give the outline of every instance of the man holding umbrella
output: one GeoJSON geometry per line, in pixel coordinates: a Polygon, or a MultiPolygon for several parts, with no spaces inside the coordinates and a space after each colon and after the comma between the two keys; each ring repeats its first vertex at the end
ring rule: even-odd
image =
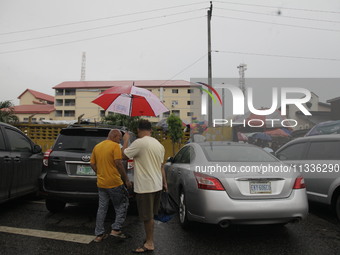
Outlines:
{"type": "Polygon", "coordinates": [[[140,219],[144,222],[144,227],[146,235],[146,242],[139,248],[132,251],[135,253],[141,253],[154,250],[154,242],[153,238],[154,228],[154,215],[157,215],[160,204],[160,198],[162,189],[167,191],[167,184],[163,165],[165,149],[155,138],[151,137],[151,123],[147,120],[140,120],[138,127],[138,139],[136,140],[127,148],[129,137],[128,131],[126,132],[123,138],[124,142],[123,148],[124,154],[127,158],[133,158],[135,166],[134,173],[134,191],[136,194],[137,205],[140,219]]]}

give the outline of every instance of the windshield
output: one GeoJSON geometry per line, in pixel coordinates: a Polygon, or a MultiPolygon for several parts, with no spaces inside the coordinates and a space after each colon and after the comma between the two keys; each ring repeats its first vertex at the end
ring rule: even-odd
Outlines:
{"type": "Polygon", "coordinates": [[[274,162],[279,161],[259,147],[242,146],[220,145],[202,145],[202,148],[208,161],[215,162],[274,162]]]}

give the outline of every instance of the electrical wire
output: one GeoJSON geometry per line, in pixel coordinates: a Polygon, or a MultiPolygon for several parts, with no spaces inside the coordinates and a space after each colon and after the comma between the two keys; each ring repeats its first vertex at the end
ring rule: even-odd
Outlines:
{"type": "Polygon", "coordinates": [[[204,10],[206,8],[200,8],[202,9],[190,10],[192,11],[179,12],[165,15],[147,18],[136,20],[125,22],[108,25],[95,27],[91,28],[74,31],[67,32],[51,35],[36,37],[24,39],[10,41],[0,42],[0,45],[22,42],[48,38],[65,35],[73,34],[77,33],[90,31],[105,28],[123,25],[139,22],[155,19],[164,18],[193,12],[198,11],[204,10]]]}
{"type": "Polygon", "coordinates": [[[236,54],[247,55],[262,56],[269,57],[273,57],[288,58],[301,59],[310,60],[314,60],[331,61],[340,61],[340,59],[334,58],[328,58],[310,57],[299,56],[285,55],[268,54],[260,53],[241,52],[235,51],[226,51],[214,50],[211,52],[218,53],[236,54]]]}
{"type": "Polygon", "coordinates": [[[19,33],[34,31],[47,29],[59,27],[74,25],[79,24],[86,23],[103,20],[118,18],[135,15],[138,14],[142,14],[152,12],[160,11],[177,8],[181,7],[185,7],[193,5],[202,4],[207,2],[197,2],[199,3],[194,3],[183,5],[174,6],[163,8],[154,9],[150,10],[137,12],[124,14],[113,16],[106,17],[94,19],[68,23],[50,26],[21,30],[9,32],[0,33],[0,35],[5,35],[19,33]]]}
{"type": "Polygon", "coordinates": [[[185,71],[200,61],[207,56],[208,53],[205,54],[189,65],[183,69],[179,72],[177,73],[167,80],[163,82],[160,86],[163,85],[169,81],[171,81],[177,76],[185,71]]]}
{"type": "Polygon", "coordinates": [[[196,19],[199,19],[206,16],[199,16],[197,17],[196,17],[170,22],[152,26],[135,29],[126,31],[109,34],[100,36],[92,37],[70,41],[52,44],[34,47],[16,50],[14,50],[4,51],[0,52],[0,55],[11,53],[21,52],[25,51],[51,47],[69,44],[85,41],[93,40],[103,38],[109,37],[117,35],[126,34],[128,33],[140,31],[154,28],[183,22],[196,19]]]}
{"type": "Polygon", "coordinates": [[[306,9],[302,8],[281,7],[275,6],[265,5],[253,4],[239,3],[235,2],[219,1],[213,1],[217,3],[230,4],[245,6],[260,7],[270,8],[281,9],[293,10],[302,11],[312,12],[325,13],[327,13],[340,14],[340,12],[336,11],[324,10],[306,9]]]}
{"type": "MultiPolygon", "coordinates": [[[[283,18],[288,18],[304,20],[313,21],[323,22],[336,23],[340,23],[340,21],[329,20],[321,19],[306,18],[294,16],[286,15],[281,15],[278,17],[283,18]]],[[[214,7],[214,9],[223,10],[239,12],[253,14],[260,15],[264,15],[269,16],[276,17],[279,16],[275,14],[263,13],[251,11],[248,11],[236,9],[224,8],[214,7]]]]}
{"type": "Polygon", "coordinates": [[[224,16],[214,15],[214,17],[229,19],[246,21],[255,22],[259,23],[275,25],[291,27],[309,29],[322,31],[335,32],[340,32],[340,30],[336,29],[319,28],[315,27],[306,26],[294,25],[278,23],[269,22],[265,21],[261,21],[252,19],[239,18],[233,17],[224,16]]]}

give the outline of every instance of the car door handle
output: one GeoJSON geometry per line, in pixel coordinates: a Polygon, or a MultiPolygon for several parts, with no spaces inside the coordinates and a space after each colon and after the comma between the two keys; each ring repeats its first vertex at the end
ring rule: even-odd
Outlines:
{"type": "Polygon", "coordinates": [[[7,156],[4,157],[4,162],[8,162],[12,161],[12,158],[11,158],[7,156]]]}
{"type": "Polygon", "coordinates": [[[20,162],[21,161],[21,157],[17,156],[13,158],[15,162],[20,162]]]}

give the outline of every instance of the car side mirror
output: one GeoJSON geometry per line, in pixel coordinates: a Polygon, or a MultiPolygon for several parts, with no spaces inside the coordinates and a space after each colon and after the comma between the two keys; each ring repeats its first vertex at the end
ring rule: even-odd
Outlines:
{"type": "Polygon", "coordinates": [[[42,149],[40,145],[34,144],[33,149],[33,153],[36,154],[42,152],[42,149]]]}
{"type": "Polygon", "coordinates": [[[169,157],[166,162],[168,162],[173,163],[173,159],[175,159],[173,157],[169,157]]]}

